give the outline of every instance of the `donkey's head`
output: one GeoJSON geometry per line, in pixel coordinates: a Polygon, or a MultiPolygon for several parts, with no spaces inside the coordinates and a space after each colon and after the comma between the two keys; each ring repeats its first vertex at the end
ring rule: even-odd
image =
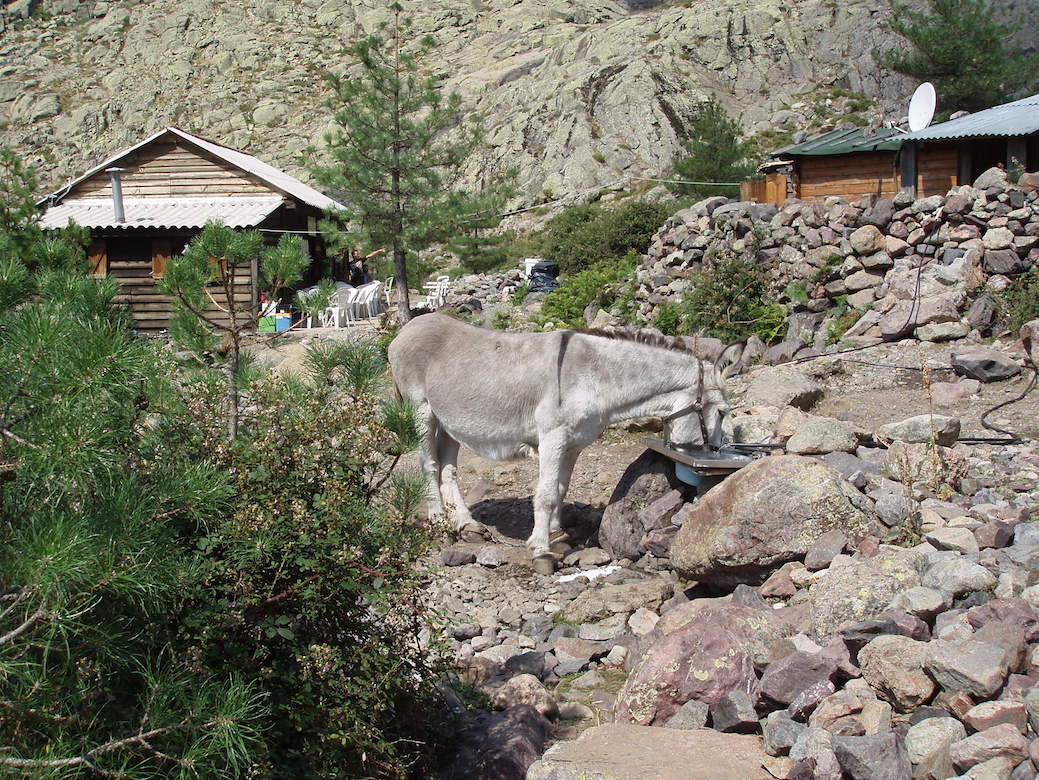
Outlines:
{"type": "Polygon", "coordinates": [[[682,394],[674,410],[664,418],[664,438],[674,447],[681,449],[694,449],[719,448],[728,441],[727,422],[731,408],[725,389],[725,380],[737,363],[742,353],[742,344],[734,344],[727,348],[715,363],[696,358],[697,365],[692,387],[682,394]]]}

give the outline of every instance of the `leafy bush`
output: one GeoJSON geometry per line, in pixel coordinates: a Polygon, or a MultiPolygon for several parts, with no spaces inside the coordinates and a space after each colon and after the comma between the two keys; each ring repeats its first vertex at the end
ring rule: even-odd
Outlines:
{"type": "Polygon", "coordinates": [[[1030,270],[1013,278],[1003,292],[997,297],[996,302],[999,310],[1001,324],[1015,334],[1019,331],[1022,325],[1033,319],[1039,318],[1039,268],[1033,266],[1030,270]]]}
{"type": "Polygon", "coordinates": [[[764,274],[753,262],[730,254],[709,267],[693,274],[693,288],[685,294],[682,304],[682,332],[689,334],[703,331],[726,341],[734,341],[755,334],[766,343],[775,343],[781,339],[785,330],[785,312],[769,292],[764,274]]]}
{"type": "MultiPolygon", "coordinates": [[[[431,548],[431,530],[411,521],[425,486],[418,476],[393,472],[397,457],[416,443],[418,432],[411,411],[399,405],[383,406],[378,399],[384,367],[377,348],[337,342],[307,353],[305,378],[268,377],[247,389],[253,413],[234,443],[210,443],[207,459],[217,471],[227,475],[234,492],[225,511],[211,518],[197,542],[199,577],[185,593],[186,607],[179,635],[182,651],[211,674],[227,674],[246,669],[269,703],[271,718],[264,739],[266,769],[279,776],[401,776],[415,763],[428,768],[427,747],[443,719],[429,716],[439,705],[433,682],[441,671],[417,639],[431,619],[421,598],[418,559],[431,548]]],[[[203,376],[183,388],[181,400],[161,428],[162,459],[178,462],[218,430],[223,404],[219,381],[203,376]]]]}
{"type": "Polygon", "coordinates": [[[803,305],[809,303],[809,297],[806,285],[801,281],[789,281],[785,288],[784,292],[787,298],[796,305],[803,305]]]}
{"type": "Polygon", "coordinates": [[[584,327],[583,311],[592,303],[607,310],[619,304],[623,306],[631,297],[630,280],[634,273],[637,255],[631,253],[619,260],[605,261],[563,278],[559,287],[546,295],[542,305],[542,319],[574,328],[584,327]]]}
{"type": "Polygon", "coordinates": [[[673,211],[673,206],[663,203],[634,200],[613,208],[599,206],[583,205],[568,208],[547,222],[545,227],[532,242],[540,256],[559,262],[561,273],[570,274],[603,262],[622,257],[631,251],[645,252],[653,235],[673,211]]]}
{"type": "Polygon", "coordinates": [[[837,298],[837,306],[830,311],[831,318],[827,328],[827,344],[837,344],[844,335],[862,316],[862,312],[849,307],[846,294],[837,298]]]}

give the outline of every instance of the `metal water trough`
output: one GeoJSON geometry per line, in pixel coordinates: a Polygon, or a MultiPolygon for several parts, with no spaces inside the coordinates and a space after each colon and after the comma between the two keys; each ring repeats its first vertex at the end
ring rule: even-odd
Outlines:
{"type": "Polygon", "coordinates": [[[643,437],[642,442],[648,448],[672,460],[675,464],[676,475],[682,482],[694,486],[700,485],[705,478],[723,478],[748,465],[758,457],[773,449],[781,449],[783,445],[748,445],[732,444],[723,446],[718,451],[706,450],[680,451],[669,446],[663,439],[655,437],[643,437]]]}

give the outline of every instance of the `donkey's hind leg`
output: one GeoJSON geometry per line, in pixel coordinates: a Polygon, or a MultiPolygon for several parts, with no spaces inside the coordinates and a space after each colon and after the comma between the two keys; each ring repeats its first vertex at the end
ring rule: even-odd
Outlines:
{"type": "Polygon", "coordinates": [[[460,444],[441,428],[438,438],[438,456],[440,464],[440,490],[443,502],[447,505],[456,531],[462,540],[474,542],[482,541],[490,537],[487,528],[473,519],[467,506],[458,483],[457,470],[457,458],[460,444]]]}
{"type": "Polygon", "coordinates": [[[444,506],[440,488],[441,470],[440,462],[438,458],[438,442],[440,426],[427,401],[416,406],[416,418],[424,433],[420,446],[420,462],[422,471],[426,481],[428,498],[428,511],[429,519],[436,522],[441,521],[445,518],[444,506]]]}

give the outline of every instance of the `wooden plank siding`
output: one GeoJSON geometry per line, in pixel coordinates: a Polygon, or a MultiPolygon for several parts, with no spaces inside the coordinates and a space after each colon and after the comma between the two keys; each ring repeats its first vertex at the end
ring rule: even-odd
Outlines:
{"type": "Polygon", "coordinates": [[[934,195],[945,195],[950,189],[959,185],[959,150],[957,144],[924,144],[917,150],[917,169],[916,194],[918,198],[927,197],[934,195]]]}
{"type": "MultiPolygon", "coordinates": [[[[165,270],[165,262],[171,255],[171,240],[167,238],[150,239],[151,257],[143,257],[138,246],[135,258],[125,256],[133,253],[110,246],[108,253],[108,275],[119,281],[122,290],[114,301],[128,306],[137,329],[143,331],[168,330],[173,311],[173,298],[160,293],[157,282],[157,269],[165,270]]],[[[256,293],[251,270],[245,267],[235,274],[233,295],[237,305],[251,304],[256,293]]],[[[227,306],[227,298],[221,286],[213,285],[208,289],[214,301],[208,308],[207,313],[219,323],[226,324],[230,318],[219,309],[227,306]]]]}
{"type": "MultiPolygon", "coordinates": [[[[227,162],[207,156],[203,152],[170,142],[152,144],[136,152],[133,157],[120,161],[123,197],[169,197],[259,195],[280,194],[273,188],[227,162]]],[[[111,198],[110,175],[105,171],[101,171],[77,185],[67,194],[69,198],[111,198]]]]}
{"type": "Polygon", "coordinates": [[[865,195],[877,195],[881,197],[892,197],[898,192],[899,183],[895,166],[895,156],[893,152],[869,152],[865,153],[815,157],[811,156],[798,157],[795,164],[795,183],[794,196],[803,200],[822,200],[828,197],[835,196],[848,200],[854,200],[865,195]]]}

